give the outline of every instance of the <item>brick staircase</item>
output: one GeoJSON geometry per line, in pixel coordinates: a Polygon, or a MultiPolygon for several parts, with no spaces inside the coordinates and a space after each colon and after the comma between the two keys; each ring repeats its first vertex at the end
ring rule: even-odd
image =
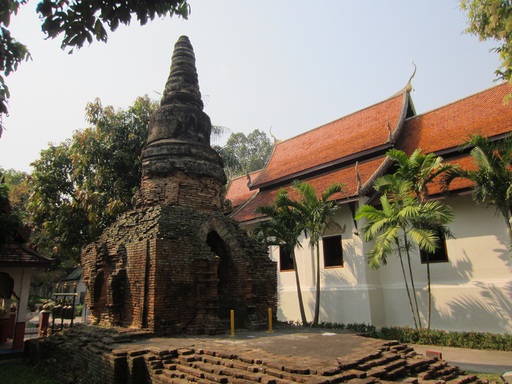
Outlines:
{"type": "MultiPolygon", "coordinates": [[[[122,384],[126,383],[149,384],[216,383],[256,383],[273,384],[296,383],[328,384],[333,383],[366,384],[388,384],[397,382],[407,384],[484,384],[474,375],[469,375],[455,366],[451,366],[436,357],[425,357],[406,345],[398,342],[375,342],[371,348],[350,348],[350,354],[338,359],[319,356],[319,352],[301,355],[293,353],[293,345],[284,340],[277,341],[283,346],[289,345],[290,352],[273,353],[245,344],[222,343],[216,338],[191,339],[187,338],[151,338],[151,334],[147,332],[85,326],[78,326],[46,338],[28,340],[25,346],[25,359],[34,365],[45,367],[47,372],[64,382],[77,382],[87,377],[87,382],[93,384],[105,383],[122,384]]],[[[345,350],[342,338],[338,349],[345,350]]]]}
{"type": "Polygon", "coordinates": [[[394,341],[383,345],[381,349],[364,357],[343,359],[330,364],[322,361],[298,359],[294,357],[285,357],[264,355],[260,358],[247,353],[243,355],[236,355],[225,351],[188,348],[154,351],[144,353],[152,383],[178,384],[194,382],[201,383],[264,383],[269,384],[302,383],[326,384],[335,383],[368,384],[394,382],[401,382],[409,384],[452,384],[483,383],[474,375],[467,375],[457,367],[449,366],[444,361],[425,357],[416,353],[406,345],[394,341]]]}

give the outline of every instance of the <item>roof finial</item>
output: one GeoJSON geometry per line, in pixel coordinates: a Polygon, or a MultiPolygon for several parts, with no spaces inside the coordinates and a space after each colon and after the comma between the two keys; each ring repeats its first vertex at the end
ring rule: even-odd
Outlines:
{"type": "Polygon", "coordinates": [[[416,73],[417,67],[413,60],[413,62],[412,63],[414,67],[414,70],[411,76],[408,81],[407,85],[406,86],[406,91],[410,93],[413,89],[411,82],[414,77],[416,73]]]}
{"type": "Polygon", "coordinates": [[[246,172],[247,182],[247,187],[249,188],[252,182],[250,173],[249,172],[249,171],[246,172]]]}
{"type": "Polygon", "coordinates": [[[274,139],[274,144],[276,144],[281,141],[275,137],[272,133],[272,125],[269,129],[270,136],[274,139]]]}

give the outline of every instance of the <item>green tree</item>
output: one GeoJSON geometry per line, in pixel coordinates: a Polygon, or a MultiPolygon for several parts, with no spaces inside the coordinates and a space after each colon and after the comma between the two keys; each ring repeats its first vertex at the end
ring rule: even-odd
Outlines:
{"type": "Polygon", "coordinates": [[[334,195],[343,192],[343,185],[340,183],[336,183],[328,187],[325,191],[318,195],[316,191],[312,185],[308,183],[299,181],[294,181],[293,189],[299,194],[298,200],[290,200],[291,207],[299,212],[303,227],[307,236],[309,236],[309,244],[313,250],[316,248],[316,295],[313,325],[317,325],[319,321],[320,303],[320,255],[319,242],[327,223],[332,219],[338,208],[336,201],[332,199],[334,195]]]}
{"type": "Polygon", "coordinates": [[[86,243],[89,238],[87,231],[88,225],[85,212],[79,208],[79,200],[75,192],[75,182],[70,148],[71,139],[58,145],[52,145],[47,149],[42,151],[39,159],[33,163],[33,171],[31,177],[31,188],[33,192],[29,200],[28,210],[34,230],[32,240],[44,254],[51,255],[56,259],[56,266],[65,260],[71,260],[74,264],[78,259],[82,244],[86,243]]]}
{"type": "Polygon", "coordinates": [[[20,5],[25,3],[25,1],[9,0],[0,0],[0,138],[2,135],[3,127],[2,120],[2,116],[8,113],[8,107],[7,102],[10,96],[8,88],[5,81],[5,77],[9,76],[12,72],[16,71],[20,63],[31,58],[26,46],[19,42],[11,36],[10,31],[7,29],[10,23],[11,15],[15,15],[18,11],[20,5]]]}
{"type": "Polygon", "coordinates": [[[16,211],[12,210],[9,200],[9,189],[0,174],[0,247],[1,247],[10,241],[14,239],[17,232],[21,225],[21,221],[19,216],[16,211]]]}
{"type": "MultiPolygon", "coordinates": [[[[420,149],[416,149],[409,158],[402,150],[392,149],[387,152],[387,156],[394,161],[396,168],[394,174],[386,175],[376,180],[374,184],[374,188],[381,193],[392,192],[397,182],[397,178],[410,182],[411,191],[416,197],[419,204],[425,204],[429,197],[429,185],[437,178],[453,169],[453,165],[443,164],[442,157],[431,154],[423,154],[420,149]]],[[[431,290],[430,255],[426,251],[427,283],[428,298],[427,321],[427,328],[430,328],[431,312],[432,301],[431,290]]],[[[446,236],[452,236],[445,225],[435,229],[435,223],[425,222],[426,227],[439,232],[446,236]]],[[[452,208],[446,207],[447,211],[452,208]]]]}
{"type": "Polygon", "coordinates": [[[46,253],[52,253],[61,262],[66,260],[72,263],[78,261],[82,246],[94,240],[102,233],[103,229],[112,223],[119,214],[133,207],[133,197],[140,185],[141,175],[141,161],[140,154],[147,137],[147,131],[150,115],[157,108],[157,104],[146,96],[137,99],[131,107],[126,110],[115,110],[112,106],[103,107],[98,99],[86,106],[87,120],[95,126],[75,133],[73,138],[58,145],[53,145],[41,152],[41,157],[33,163],[34,170],[31,176],[31,187],[33,191],[29,204],[29,210],[34,228],[34,240],[46,253]]]}
{"type": "Polygon", "coordinates": [[[13,209],[19,212],[24,216],[26,216],[26,206],[28,202],[29,195],[28,182],[29,175],[28,173],[11,169],[6,170],[0,167],[0,174],[9,190],[9,197],[10,203],[13,209]]]}
{"type": "Polygon", "coordinates": [[[428,187],[436,178],[452,169],[454,167],[444,163],[442,157],[431,154],[423,154],[420,149],[416,149],[409,158],[403,151],[396,149],[391,149],[385,154],[396,164],[396,169],[393,175],[386,175],[378,179],[374,184],[375,189],[380,192],[386,192],[393,183],[388,182],[387,177],[393,178],[398,177],[402,179],[407,180],[411,183],[411,190],[422,204],[427,201],[429,196],[429,191],[428,187]]]}
{"type": "Polygon", "coordinates": [[[300,242],[299,237],[304,230],[303,222],[298,211],[292,208],[292,203],[286,190],[282,189],[278,193],[273,205],[257,207],[256,213],[265,215],[268,219],[259,223],[253,231],[253,236],[267,244],[278,245],[284,249],[291,257],[293,261],[297,291],[299,307],[302,324],[306,326],[307,322],[303,301],[295,249],[302,247],[300,242]]]}
{"type": "MultiPolygon", "coordinates": [[[[48,38],[55,38],[62,35],[62,49],[71,48],[70,53],[76,48],[81,48],[86,42],[90,44],[95,40],[106,42],[108,38],[107,28],[113,32],[122,24],[129,25],[132,19],[132,15],[143,25],[157,17],[171,16],[175,15],[187,19],[190,12],[190,7],[186,0],[166,0],[144,1],[116,0],[73,0],[69,1],[53,0],[42,0],[37,6],[37,11],[42,22],[42,30],[48,38]]],[[[0,0],[0,71],[5,77],[15,71],[21,62],[29,59],[30,55],[27,47],[12,37],[8,29],[11,17],[18,12],[20,5],[26,4],[28,0],[0,0]]],[[[2,132],[1,116],[8,113],[7,102],[9,98],[9,91],[4,78],[0,74],[0,137],[2,132]]]]}
{"type": "Polygon", "coordinates": [[[443,180],[447,187],[455,178],[462,178],[470,180],[474,183],[472,196],[475,202],[484,204],[495,207],[497,212],[502,215],[505,221],[511,249],[512,249],[512,139],[512,135],[502,139],[493,141],[480,135],[476,135],[467,142],[466,148],[472,147],[470,154],[477,168],[476,170],[469,170],[458,167],[449,172],[443,180]]]}
{"type": "Polygon", "coordinates": [[[218,151],[224,162],[224,168],[228,178],[239,176],[247,173],[261,169],[264,167],[272,151],[273,146],[269,138],[263,131],[257,129],[247,135],[243,133],[237,132],[230,135],[225,146],[221,147],[216,146],[215,149],[218,151]]]}
{"type": "Polygon", "coordinates": [[[460,0],[462,10],[468,13],[469,26],[466,30],[466,32],[476,35],[482,40],[487,40],[491,39],[497,42],[501,42],[501,45],[492,50],[496,52],[500,55],[502,64],[500,69],[495,72],[501,79],[512,80],[512,48],[511,44],[512,34],[512,5],[510,1],[496,0],[460,0]]]}
{"type": "Polygon", "coordinates": [[[386,194],[382,195],[380,201],[382,208],[378,208],[370,205],[364,205],[355,214],[355,220],[365,219],[362,229],[364,241],[374,241],[374,245],[370,251],[368,263],[373,270],[387,264],[387,257],[392,254],[397,254],[400,262],[404,282],[415,327],[422,328],[411,265],[411,254],[418,248],[427,252],[433,253],[438,245],[439,239],[436,229],[445,227],[452,219],[451,209],[437,201],[430,201],[420,204],[413,191],[413,184],[409,181],[396,176],[387,178],[392,187],[388,187],[386,194]],[[404,263],[404,258],[407,262],[411,288],[409,285],[404,263]]]}

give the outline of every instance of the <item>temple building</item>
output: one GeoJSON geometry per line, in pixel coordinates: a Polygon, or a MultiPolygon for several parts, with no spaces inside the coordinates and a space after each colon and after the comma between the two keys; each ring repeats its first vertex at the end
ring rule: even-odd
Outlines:
{"type": "Polygon", "coordinates": [[[276,263],[270,260],[265,249],[246,235],[234,220],[223,214],[223,189],[226,183],[221,158],[210,146],[211,121],[203,111],[193,50],[188,38],[182,35],[175,45],[170,72],[159,108],[150,119],[148,140],[142,154],[143,175],[136,209],[121,216],[111,227],[107,228],[99,240],[87,247],[82,254],[82,261],[84,281],[88,288],[87,299],[93,323],[148,329],[158,334],[169,334],[185,332],[215,334],[229,328],[230,311],[234,310],[237,327],[256,328],[265,326],[269,308],[276,311],[276,263]]]}
{"type": "MultiPolygon", "coordinates": [[[[365,323],[377,326],[413,326],[398,257],[388,257],[388,264],[377,270],[370,269],[366,261],[373,244],[363,241],[360,230],[362,223],[354,220],[354,214],[364,204],[378,204],[378,197],[373,188],[373,181],[392,170],[392,162],[385,156],[388,149],[402,149],[408,156],[416,149],[442,156],[448,162],[471,168],[472,161],[468,150],[460,151],[461,145],[473,135],[480,134],[494,141],[512,132],[512,104],[503,101],[512,91],[509,83],[504,83],[418,116],[410,95],[410,82],[404,89],[382,101],[285,141],[276,141],[273,152],[264,169],[251,175],[249,182],[245,176],[231,181],[227,195],[235,209],[230,215],[249,232],[263,218],[254,212],[258,206],[272,204],[280,188],[291,189],[292,182],[297,179],[311,183],[319,193],[335,182],[344,183],[345,193],[333,196],[340,206],[335,218],[336,225],[328,227],[319,244],[321,255],[321,302],[320,321],[338,323],[365,323]]],[[[471,197],[471,183],[458,178],[451,186],[448,195],[443,192],[438,184],[429,184],[429,198],[442,199],[454,209],[454,219],[449,227],[455,238],[444,239],[444,244],[431,262],[433,307],[431,325],[434,329],[512,333],[512,261],[508,248],[509,241],[504,220],[493,208],[476,204],[471,197]]],[[[270,250],[271,258],[278,263],[278,320],[300,321],[299,310],[293,266],[285,252],[274,246],[270,250]]],[[[307,239],[302,237],[302,248],[295,250],[308,321],[312,321],[315,301],[315,265],[307,239]]],[[[425,261],[417,249],[412,264],[423,323],[426,324],[427,278],[425,261]]]]}

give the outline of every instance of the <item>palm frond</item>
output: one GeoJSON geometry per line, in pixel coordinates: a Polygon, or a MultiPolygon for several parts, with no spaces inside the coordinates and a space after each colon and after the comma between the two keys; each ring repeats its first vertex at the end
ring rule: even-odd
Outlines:
{"type": "Polygon", "coordinates": [[[436,249],[440,240],[434,231],[428,229],[424,229],[415,227],[408,232],[408,235],[414,244],[418,245],[420,249],[430,253],[434,253],[436,249]]]}

